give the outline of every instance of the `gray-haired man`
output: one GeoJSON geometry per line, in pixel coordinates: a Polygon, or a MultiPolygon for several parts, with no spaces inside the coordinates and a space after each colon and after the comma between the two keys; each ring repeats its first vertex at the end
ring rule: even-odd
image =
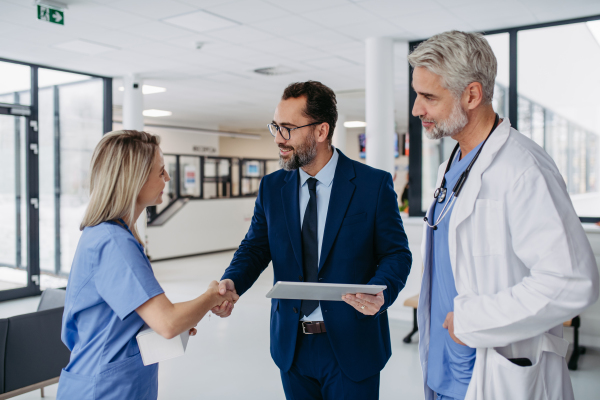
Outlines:
{"type": "Polygon", "coordinates": [[[413,87],[417,93],[412,115],[420,117],[428,136],[435,139],[450,137],[458,141],[450,159],[440,166],[435,197],[425,219],[424,272],[418,311],[421,361],[424,377],[426,399],[573,399],[573,392],[564,357],[569,344],[562,338],[562,322],[574,317],[598,298],[598,273],[594,256],[571,202],[564,182],[551,158],[540,147],[511,127],[508,119],[500,119],[493,109],[492,100],[498,62],[483,35],[453,31],[437,35],[419,45],[409,57],[413,72],[413,87]]]}

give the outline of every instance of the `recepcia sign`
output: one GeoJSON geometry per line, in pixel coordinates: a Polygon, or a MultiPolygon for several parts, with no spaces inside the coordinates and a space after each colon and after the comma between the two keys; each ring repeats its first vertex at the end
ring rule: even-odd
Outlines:
{"type": "Polygon", "coordinates": [[[64,12],[50,7],[41,5],[37,5],[38,20],[46,21],[57,24],[64,25],[64,12]]]}

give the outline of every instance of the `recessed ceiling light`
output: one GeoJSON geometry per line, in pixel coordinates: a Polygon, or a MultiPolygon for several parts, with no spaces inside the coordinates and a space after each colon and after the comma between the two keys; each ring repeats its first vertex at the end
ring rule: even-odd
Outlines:
{"type": "Polygon", "coordinates": [[[153,109],[143,110],[143,115],[149,117],[158,117],[171,116],[173,112],[162,110],[153,109]]]}
{"type": "MultiPolygon", "coordinates": [[[[148,94],[161,93],[166,91],[166,88],[153,86],[149,85],[143,85],[142,89],[142,93],[144,94],[148,94]]],[[[119,87],[119,91],[124,91],[124,87],[119,87]]]]}
{"type": "Polygon", "coordinates": [[[219,29],[237,26],[239,25],[237,22],[224,18],[214,14],[203,11],[198,11],[178,16],[167,18],[162,21],[164,22],[198,32],[204,32],[219,29]]]}
{"type": "Polygon", "coordinates": [[[84,40],[76,40],[70,41],[52,46],[58,48],[65,50],[76,52],[88,55],[95,55],[110,51],[120,50],[119,48],[96,43],[84,40]]]}
{"type": "Polygon", "coordinates": [[[348,121],[344,122],[344,127],[349,128],[359,128],[366,127],[366,122],[362,121],[348,121]]]}

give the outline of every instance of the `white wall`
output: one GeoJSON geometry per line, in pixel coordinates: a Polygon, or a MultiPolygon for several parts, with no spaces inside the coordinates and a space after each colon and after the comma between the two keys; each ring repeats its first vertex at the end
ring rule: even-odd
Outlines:
{"type": "Polygon", "coordinates": [[[160,227],[147,226],[147,253],[152,260],[183,256],[237,248],[247,232],[253,213],[255,198],[235,198],[233,199],[196,200],[191,200],[169,220],[160,227]]]}
{"type": "Polygon", "coordinates": [[[242,138],[230,137],[220,137],[219,141],[220,145],[220,155],[227,157],[259,158],[262,159],[278,159],[278,148],[273,138],[265,126],[264,131],[241,131],[232,129],[226,126],[220,126],[219,128],[224,131],[228,131],[244,133],[260,134],[260,140],[250,140],[242,138]]]}

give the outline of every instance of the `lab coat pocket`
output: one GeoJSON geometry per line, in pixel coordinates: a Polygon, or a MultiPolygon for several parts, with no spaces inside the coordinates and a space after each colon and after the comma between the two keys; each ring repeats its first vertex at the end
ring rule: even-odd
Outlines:
{"type": "Polygon", "coordinates": [[[489,199],[477,199],[471,219],[473,236],[472,237],[473,245],[472,252],[473,256],[486,256],[501,255],[505,253],[505,236],[503,203],[501,201],[489,199]]]}
{"type": "MultiPolygon", "coordinates": [[[[533,352],[533,360],[530,354],[526,354],[531,360],[533,365],[526,367],[518,366],[494,349],[488,349],[486,373],[483,391],[485,399],[504,398],[514,400],[526,400],[535,399],[543,400],[554,399],[547,389],[552,380],[558,379],[560,377],[547,376],[548,366],[557,355],[564,358],[568,347],[568,341],[550,334],[546,333],[531,339],[530,348],[533,352]]],[[[513,358],[519,358],[520,354],[513,354],[513,358]]]]}
{"type": "Polygon", "coordinates": [[[494,349],[488,349],[488,365],[489,367],[484,391],[486,394],[483,398],[499,398],[515,400],[547,400],[544,385],[544,377],[540,373],[542,365],[545,364],[545,354],[542,353],[537,363],[527,367],[523,367],[516,365],[499,353],[494,349]]]}

